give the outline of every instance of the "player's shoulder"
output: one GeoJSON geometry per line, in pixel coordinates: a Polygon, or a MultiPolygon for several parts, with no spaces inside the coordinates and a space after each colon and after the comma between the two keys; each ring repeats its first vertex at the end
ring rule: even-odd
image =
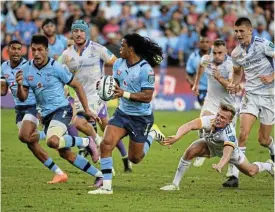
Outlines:
{"type": "Polygon", "coordinates": [[[6,61],[1,64],[1,69],[2,67],[3,71],[6,71],[3,69],[7,69],[6,68],[10,67],[10,61],[6,61]]]}
{"type": "Polygon", "coordinates": [[[117,58],[113,65],[114,66],[118,67],[118,66],[122,65],[125,61],[126,60],[122,58],[118,58],[118,60],[117,58]]]}
{"type": "Polygon", "coordinates": [[[207,54],[202,56],[201,61],[206,62],[211,62],[211,58],[212,58],[210,54],[207,54]]]}
{"type": "Polygon", "coordinates": [[[242,52],[242,49],[239,43],[233,50],[231,53],[231,55],[232,59],[236,59],[242,52]]]}
{"type": "Polygon", "coordinates": [[[267,41],[267,39],[256,36],[254,38],[254,42],[259,43],[263,43],[267,41]]]}
{"type": "Polygon", "coordinates": [[[88,40],[89,44],[88,46],[91,48],[96,49],[106,49],[106,47],[104,47],[104,46],[100,44],[90,40],[89,42],[88,40]]]}
{"type": "Polygon", "coordinates": [[[136,66],[140,68],[140,72],[147,72],[154,73],[154,71],[152,67],[146,60],[142,60],[138,65],[139,66],[136,66]]]}
{"type": "Polygon", "coordinates": [[[49,64],[52,68],[56,70],[61,70],[59,69],[63,70],[64,68],[63,64],[60,63],[52,58],[50,58],[49,64]]]}

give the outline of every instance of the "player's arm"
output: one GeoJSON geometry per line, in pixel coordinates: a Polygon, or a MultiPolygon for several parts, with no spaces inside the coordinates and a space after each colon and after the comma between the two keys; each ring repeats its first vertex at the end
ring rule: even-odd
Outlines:
{"type": "Polygon", "coordinates": [[[187,63],[186,68],[185,76],[187,80],[190,84],[193,87],[195,80],[196,74],[195,76],[196,72],[195,68],[192,67],[194,66],[192,66],[194,62],[194,60],[192,56],[191,55],[188,59],[187,63]]]}
{"type": "Polygon", "coordinates": [[[218,171],[220,173],[221,173],[221,169],[228,163],[231,157],[234,147],[230,145],[225,145],[223,149],[223,155],[219,162],[217,163],[219,164],[213,164],[212,167],[218,171]]]}
{"type": "Polygon", "coordinates": [[[1,78],[1,96],[3,96],[7,95],[8,89],[8,85],[6,81],[4,81],[6,80],[1,78]]]}
{"type": "Polygon", "coordinates": [[[177,131],[176,135],[172,136],[171,136],[167,138],[162,142],[164,144],[162,145],[167,145],[169,146],[181,139],[182,137],[188,133],[193,130],[198,130],[202,128],[202,119],[200,118],[198,118],[186,123],[180,127],[177,131]]]}
{"type": "Polygon", "coordinates": [[[204,71],[204,67],[200,64],[198,67],[198,68],[195,79],[194,84],[192,89],[195,93],[196,95],[200,94],[198,93],[199,87],[199,82],[204,71]]]}
{"type": "Polygon", "coordinates": [[[16,81],[18,85],[17,90],[17,96],[19,100],[23,102],[24,101],[27,99],[29,91],[29,87],[25,85],[23,85],[24,78],[23,73],[23,71],[21,70],[16,73],[16,81]]]}
{"type": "Polygon", "coordinates": [[[230,80],[226,79],[221,76],[219,71],[217,69],[213,69],[213,72],[212,73],[214,78],[225,88],[229,87],[228,86],[231,82],[230,80]]]}

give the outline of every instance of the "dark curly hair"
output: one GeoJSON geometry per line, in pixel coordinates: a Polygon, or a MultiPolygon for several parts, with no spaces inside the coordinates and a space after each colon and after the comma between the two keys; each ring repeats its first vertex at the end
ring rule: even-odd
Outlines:
{"type": "Polygon", "coordinates": [[[153,67],[154,67],[160,64],[163,59],[162,52],[162,48],[157,45],[159,44],[157,44],[150,39],[151,38],[140,36],[139,34],[135,33],[131,34],[126,34],[124,37],[128,45],[132,47],[137,55],[144,59],[153,67]]]}

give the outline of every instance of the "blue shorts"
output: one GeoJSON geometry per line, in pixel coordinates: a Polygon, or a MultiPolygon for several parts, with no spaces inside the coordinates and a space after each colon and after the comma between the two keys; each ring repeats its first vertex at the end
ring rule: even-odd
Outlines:
{"type": "Polygon", "coordinates": [[[38,112],[36,108],[36,105],[17,105],[16,107],[15,105],[16,120],[16,124],[21,121],[22,121],[24,117],[26,114],[30,114],[34,116],[35,117],[37,117],[37,114],[38,112]]]}
{"type": "Polygon", "coordinates": [[[154,122],[154,118],[153,113],[151,115],[143,116],[134,116],[128,115],[123,112],[119,109],[117,108],[113,115],[110,119],[108,123],[108,125],[113,125],[117,127],[126,129],[127,132],[131,140],[135,141],[136,142],[143,143],[147,141],[148,134],[154,122]]]}
{"type": "Polygon", "coordinates": [[[199,96],[198,94],[197,99],[201,106],[203,105],[205,97],[206,97],[207,91],[208,90],[199,90],[199,96]]]}
{"type": "Polygon", "coordinates": [[[42,123],[44,126],[44,131],[47,135],[47,131],[51,121],[53,120],[58,121],[64,124],[68,129],[68,125],[69,126],[73,116],[73,111],[71,105],[69,105],[59,108],[50,114],[42,118],[42,123]]]}

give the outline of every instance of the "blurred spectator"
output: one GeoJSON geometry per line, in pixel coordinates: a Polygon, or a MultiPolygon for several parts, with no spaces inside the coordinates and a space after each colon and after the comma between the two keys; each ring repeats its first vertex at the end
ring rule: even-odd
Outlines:
{"type": "Polygon", "coordinates": [[[16,29],[15,35],[18,40],[23,44],[30,45],[32,35],[36,34],[38,31],[38,29],[33,21],[32,22],[31,16],[31,12],[28,10],[27,10],[24,16],[24,20],[19,21],[17,26],[16,29]]]}
{"type": "Polygon", "coordinates": [[[105,11],[101,9],[100,9],[97,16],[96,17],[92,17],[91,22],[92,23],[95,25],[97,25],[100,31],[102,31],[104,26],[109,22],[105,19],[105,11]]]}
{"type": "Polygon", "coordinates": [[[260,19],[258,22],[258,24],[257,29],[256,27],[253,31],[253,36],[256,36],[267,39],[267,40],[272,41],[272,38],[270,34],[268,34],[270,33],[266,31],[266,23],[261,21],[260,19]]]}
{"type": "Polygon", "coordinates": [[[63,32],[64,33],[66,34],[67,33],[71,31],[71,26],[73,22],[82,18],[82,12],[80,6],[76,4],[72,4],[71,8],[73,8],[73,10],[72,14],[66,21],[65,26],[63,32]]]}
{"type": "Polygon", "coordinates": [[[216,40],[219,36],[218,33],[215,23],[213,20],[209,21],[208,28],[208,29],[206,33],[209,39],[212,41],[216,40]]]}
{"type": "Polygon", "coordinates": [[[51,6],[49,2],[48,1],[44,1],[43,3],[42,1],[42,8],[40,12],[39,18],[44,19],[48,19],[46,18],[53,19],[55,17],[55,13],[54,12],[51,8],[51,6]]]}
{"type": "Polygon", "coordinates": [[[169,21],[170,17],[168,12],[169,10],[169,9],[166,5],[162,5],[164,6],[161,6],[160,11],[161,13],[159,17],[158,17],[160,29],[164,30],[165,28],[165,24],[169,21]]]}
{"type": "Polygon", "coordinates": [[[107,37],[107,34],[111,33],[115,33],[119,32],[120,28],[120,26],[118,24],[118,19],[116,17],[112,17],[109,22],[110,23],[108,23],[104,26],[102,31],[105,37],[106,35],[107,37]]]}
{"type": "Polygon", "coordinates": [[[107,42],[106,41],[102,35],[100,34],[98,26],[94,25],[91,25],[90,28],[90,39],[95,42],[100,44],[103,45],[107,42]]]}
{"type": "Polygon", "coordinates": [[[104,18],[108,20],[112,17],[118,17],[120,15],[122,6],[119,4],[115,4],[117,3],[109,1],[105,1],[100,3],[100,10],[103,10],[104,12],[104,18]]]}
{"type": "Polygon", "coordinates": [[[182,17],[183,17],[181,11],[179,10],[177,10],[173,12],[171,20],[168,22],[168,26],[167,26],[175,35],[179,35],[181,31],[182,27],[181,23],[182,17]]]}
{"type": "Polygon", "coordinates": [[[65,25],[65,21],[64,16],[65,12],[64,10],[60,8],[60,10],[59,8],[56,12],[56,17],[53,19],[57,27],[57,29],[56,29],[58,34],[59,34],[63,33],[65,25]]]}
{"type": "Polygon", "coordinates": [[[105,47],[109,50],[118,58],[120,57],[120,53],[119,55],[120,50],[120,46],[119,41],[120,43],[120,36],[119,38],[118,34],[112,32],[107,34],[107,44],[106,42],[105,47]]]}
{"type": "Polygon", "coordinates": [[[99,7],[99,3],[95,1],[85,1],[83,5],[83,12],[84,16],[95,17],[97,15],[99,7]]]}

